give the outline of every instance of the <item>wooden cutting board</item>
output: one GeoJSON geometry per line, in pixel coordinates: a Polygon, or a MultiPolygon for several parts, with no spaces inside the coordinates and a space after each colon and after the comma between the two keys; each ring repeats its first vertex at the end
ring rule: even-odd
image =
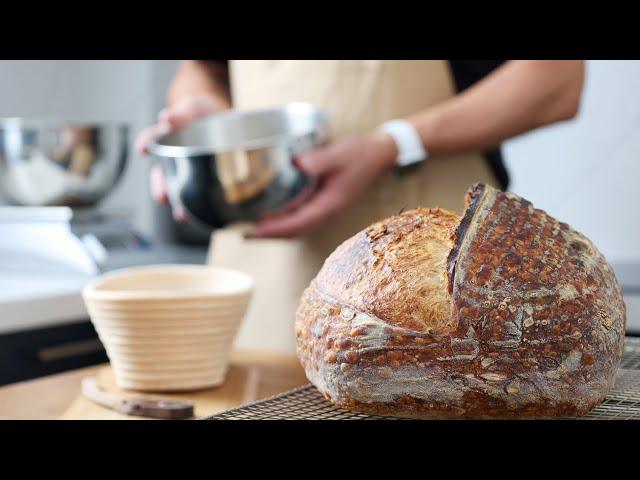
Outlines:
{"type": "MultiPolygon", "coordinates": [[[[188,401],[194,403],[196,418],[209,415],[253,401],[270,396],[307,383],[303,370],[294,356],[244,352],[235,352],[232,356],[232,362],[224,384],[218,387],[199,391],[179,393],[147,394],[125,391],[117,388],[111,367],[106,365],[99,369],[97,374],[98,382],[102,390],[121,395],[169,400],[188,401]]],[[[121,414],[91,402],[80,393],[60,418],[65,419],[94,419],[98,420],[115,419],[141,419],[143,418],[121,414]]]]}

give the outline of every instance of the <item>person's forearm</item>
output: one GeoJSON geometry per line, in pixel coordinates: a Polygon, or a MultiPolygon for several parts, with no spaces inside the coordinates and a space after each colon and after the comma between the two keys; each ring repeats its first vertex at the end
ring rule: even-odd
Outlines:
{"type": "Polygon", "coordinates": [[[584,61],[509,61],[484,79],[462,93],[432,108],[412,116],[408,119],[418,131],[428,151],[433,155],[485,150],[498,145],[506,139],[539,127],[574,117],[578,110],[584,79],[584,61]]]}
{"type": "Polygon", "coordinates": [[[172,81],[167,93],[167,104],[172,105],[182,100],[187,97],[200,94],[211,94],[220,102],[221,108],[230,108],[231,102],[230,97],[228,71],[226,66],[220,62],[198,61],[182,61],[172,81]]]}

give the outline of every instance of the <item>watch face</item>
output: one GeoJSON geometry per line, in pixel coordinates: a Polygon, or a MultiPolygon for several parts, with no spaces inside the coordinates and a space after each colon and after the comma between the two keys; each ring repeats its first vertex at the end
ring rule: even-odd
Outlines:
{"type": "Polygon", "coordinates": [[[400,155],[396,163],[401,166],[408,166],[423,162],[425,158],[424,152],[416,152],[412,155],[400,155]]]}
{"type": "Polygon", "coordinates": [[[393,176],[398,177],[402,177],[413,174],[415,172],[421,167],[425,160],[421,160],[407,165],[402,165],[398,164],[392,171],[393,176]]]}

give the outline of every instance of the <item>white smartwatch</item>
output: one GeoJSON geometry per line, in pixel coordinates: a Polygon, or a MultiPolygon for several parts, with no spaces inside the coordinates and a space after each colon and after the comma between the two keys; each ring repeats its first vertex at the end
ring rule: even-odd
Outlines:
{"type": "Polygon", "coordinates": [[[396,165],[401,168],[421,162],[428,158],[428,153],[423,146],[420,138],[417,132],[414,128],[408,121],[401,119],[395,119],[383,123],[379,127],[379,129],[389,134],[394,139],[399,153],[396,159],[396,165]]]}

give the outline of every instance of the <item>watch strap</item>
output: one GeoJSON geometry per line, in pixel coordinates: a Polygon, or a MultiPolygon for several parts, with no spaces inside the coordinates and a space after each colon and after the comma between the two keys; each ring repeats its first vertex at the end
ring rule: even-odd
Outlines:
{"type": "Polygon", "coordinates": [[[394,139],[399,153],[396,159],[396,165],[400,167],[404,167],[426,160],[428,156],[428,153],[422,144],[421,140],[416,130],[408,121],[401,119],[396,119],[385,122],[380,125],[379,129],[389,134],[394,139]]]}

